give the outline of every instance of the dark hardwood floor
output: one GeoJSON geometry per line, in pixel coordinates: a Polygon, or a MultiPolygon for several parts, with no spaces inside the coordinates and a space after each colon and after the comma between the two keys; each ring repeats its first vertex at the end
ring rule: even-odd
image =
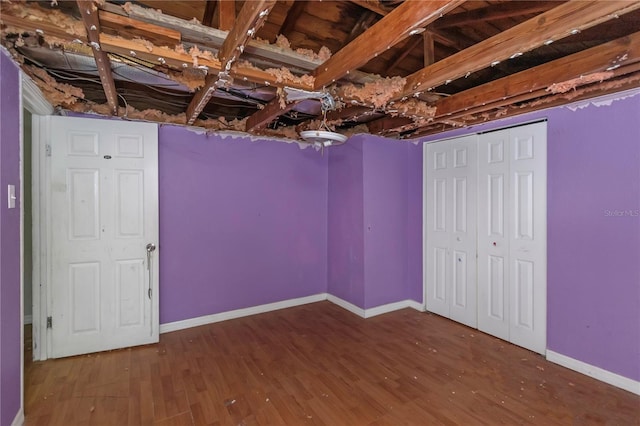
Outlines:
{"type": "Polygon", "coordinates": [[[327,301],[161,335],[160,344],[43,362],[25,362],[25,425],[383,425],[584,424],[640,425],[640,397],[550,363],[541,356],[437,316],[408,309],[364,320],[327,301]]]}

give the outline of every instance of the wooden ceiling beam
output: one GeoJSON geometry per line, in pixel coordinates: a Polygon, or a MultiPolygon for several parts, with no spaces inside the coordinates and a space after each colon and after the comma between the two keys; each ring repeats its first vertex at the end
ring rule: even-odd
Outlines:
{"type": "Polygon", "coordinates": [[[112,72],[110,59],[105,51],[101,49],[100,40],[100,25],[97,7],[93,0],[77,0],[78,7],[87,32],[87,38],[91,47],[107,102],[111,115],[118,116],[118,99],[112,72]]]}
{"type": "Polygon", "coordinates": [[[544,12],[560,4],[560,1],[510,1],[482,8],[480,8],[454,14],[448,15],[437,21],[432,25],[434,29],[438,29],[454,27],[458,27],[483,21],[491,21],[531,14],[544,12]]]}
{"type": "Polygon", "coordinates": [[[540,90],[531,95],[527,93],[511,99],[472,109],[463,113],[456,113],[451,116],[437,118],[427,126],[420,127],[410,137],[418,137],[439,132],[442,130],[436,127],[448,123],[450,119],[462,119],[464,127],[488,121],[487,115],[500,112],[499,117],[501,118],[519,115],[542,109],[550,108],[566,104],[569,101],[574,102],[638,87],[640,83],[640,64],[636,63],[624,66],[613,71],[615,77],[602,83],[591,84],[589,87],[579,88],[568,93],[550,94],[544,90],[540,90]],[[516,107],[511,107],[513,102],[525,102],[532,101],[527,105],[520,105],[516,107]]]}
{"type": "Polygon", "coordinates": [[[179,31],[148,23],[132,19],[128,17],[109,12],[103,10],[99,10],[99,20],[103,29],[108,28],[116,32],[118,36],[125,38],[143,38],[158,46],[175,46],[181,43],[181,35],[179,31]]]}
{"type": "Polygon", "coordinates": [[[215,91],[218,84],[225,84],[230,77],[230,72],[234,62],[240,57],[248,40],[254,36],[258,29],[264,22],[268,14],[275,4],[276,0],[259,0],[255,1],[246,1],[241,10],[234,26],[225,39],[218,53],[218,57],[221,63],[221,70],[218,75],[208,74],[205,82],[205,86],[197,92],[188,107],[186,112],[187,118],[187,124],[193,124],[208,102],[215,91]]]}
{"type": "Polygon", "coordinates": [[[236,16],[235,4],[235,0],[217,0],[218,5],[217,10],[218,11],[217,18],[217,28],[224,31],[229,31],[233,28],[236,16]]]}
{"type": "Polygon", "coordinates": [[[375,109],[369,106],[353,105],[340,109],[332,110],[327,112],[326,118],[328,122],[339,120],[344,120],[344,121],[357,118],[366,115],[370,115],[375,113],[375,109]]]}
{"type": "Polygon", "coordinates": [[[380,134],[391,129],[401,128],[402,127],[413,123],[412,119],[408,117],[400,117],[402,116],[392,117],[388,116],[375,120],[366,123],[368,129],[370,133],[375,134],[380,134]]]}
{"type": "Polygon", "coordinates": [[[633,10],[640,8],[640,1],[590,1],[574,0],[565,3],[483,41],[420,70],[408,77],[404,89],[397,95],[397,99],[414,95],[436,87],[476,71],[489,67],[497,62],[508,59],[514,55],[522,54],[542,45],[549,40],[557,40],[568,36],[575,32],[591,27],[633,10]]]}
{"type": "Polygon", "coordinates": [[[393,73],[407,56],[409,56],[412,51],[422,44],[422,37],[419,35],[415,35],[413,41],[409,43],[408,47],[400,51],[396,56],[391,59],[390,64],[387,68],[386,75],[390,76],[394,74],[393,73]]]}
{"type": "Polygon", "coordinates": [[[250,116],[249,117],[246,122],[246,131],[250,132],[263,127],[267,125],[280,116],[292,110],[300,101],[295,101],[285,104],[284,108],[282,107],[280,97],[277,95],[274,99],[265,105],[263,109],[257,111],[250,116]]]}
{"type": "Polygon", "coordinates": [[[345,46],[366,31],[374,22],[378,16],[375,12],[367,11],[363,13],[353,27],[344,43],[345,46]]]}
{"type": "Polygon", "coordinates": [[[279,33],[285,36],[285,37],[289,37],[294,30],[296,23],[304,11],[306,7],[306,1],[294,0],[288,11],[285,19],[280,29],[279,33]]]}
{"type": "Polygon", "coordinates": [[[416,30],[424,27],[458,5],[462,3],[462,0],[435,0],[429,2],[417,1],[406,1],[392,11],[370,28],[314,70],[315,82],[315,88],[319,89],[339,79],[352,70],[355,70],[365,64],[374,57],[408,37],[416,30]]]}
{"type": "Polygon", "coordinates": [[[376,0],[351,0],[351,2],[371,11],[376,13],[381,16],[385,16],[393,10],[393,9],[383,6],[380,1],[376,0]]]}
{"type": "Polygon", "coordinates": [[[435,62],[435,51],[434,38],[432,33],[428,31],[422,34],[423,42],[423,46],[424,52],[423,59],[425,67],[430,65],[435,62]]]}
{"type": "Polygon", "coordinates": [[[473,107],[489,104],[506,98],[508,99],[521,94],[530,93],[547,88],[553,84],[569,80],[597,72],[602,72],[636,62],[640,62],[640,31],[628,36],[569,55],[564,57],[464,91],[442,99],[436,103],[436,117],[446,116],[473,107]]]}
{"type": "Polygon", "coordinates": [[[217,1],[206,1],[201,22],[202,25],[205,25],[210,27],[213,26],[214,18],[215,13],[217,8],[217,1]]]}

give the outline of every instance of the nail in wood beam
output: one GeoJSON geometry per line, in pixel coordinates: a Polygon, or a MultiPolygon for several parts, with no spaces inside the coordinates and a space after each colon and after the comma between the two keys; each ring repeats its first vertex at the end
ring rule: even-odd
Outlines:
{"type": "Polygon", "coordinates": [[[475,71],[486,68],[510,57],[530,51],[548,42],[571,36],[571,32],[577,32],[640,8],[640,1],[592,1],[574,0],[562,4],[552,9],[459,52],[422,69],[407,77],[404,89],[397,95],[396,99],[413,95],[436,87],[475,71]]]}
{"type": "Polygon", "coordinates": [[[315,88],[318,89],[341,78],[350,71],[358,68],[365,64],[374,57],[408,37],[416,30],[424,27],[458,5],[462,3],[462,0],[437,0],[433,1],[406,1],[392,11],[366,31],[314,70],[315,88]]]}
{"type": "Polygon", "coordinates": [[[77,0],[78,7],[87,32],[87,37],[92,49],[99,75],[111,114],[117,116],[118,114],[118,102],[117,95],[109,58],[106,52],[101,50],[100,41],[100,25],[98,15],[98,9],[93,0],[77,0]]]}
{"type": "Polygon", "coordinates": [[[259,28],[264,22],[276,2],[275,0],[260,0],[258,1],[246,1],[241,10],[234,26],[229,32],[218,53],[218,58],[221,64],[221,70],[218,75],[210,74],[206,77],[205,86],[195,94],[186,111],[187,120],[187,124],[192,125],[211,98],[218,85],[223,85],[230,81],[230,72],[234,62],[240,57],[248,40],[253,37],[259,28]]]}
{"type": "Polygon", "coordinates": [[[300,101],[296,101],[286,104],[283,109],[278,94],[274,99],[265,105],[263,109],[259,110],[251,115],[246,122],[246,131],[249,132],[265,126],[280,116],[293,109],[300,101]]]}

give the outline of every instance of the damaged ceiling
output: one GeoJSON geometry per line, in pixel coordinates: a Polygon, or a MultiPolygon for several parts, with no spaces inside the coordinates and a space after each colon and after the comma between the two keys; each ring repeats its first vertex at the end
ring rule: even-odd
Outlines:
{"type": "Polygon", "coordinates": [[[299,140],[301,131],[327,126],[340,133],[365,132],[398,138],[411,138],[640,86],[640,1],[564,1],[360,0],[338,1],[250,0],[134,1],[1,1],[0,8],[2,42],[53,105],[68,110],[203,127],[209,130],[234,130],[299,140]]]}

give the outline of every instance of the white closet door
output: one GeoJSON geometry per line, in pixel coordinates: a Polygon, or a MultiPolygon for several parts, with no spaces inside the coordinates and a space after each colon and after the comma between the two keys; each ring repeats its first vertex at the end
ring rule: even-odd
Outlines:
{"type": "Polygon", "coordinates": [[[509,254],[510,268],[509,276],[510,288],[510,342],[543,354],[546,347],[546,122],[534,124],[510,129],[511,153],[511,187],[510,196],[512,204],[509,220],[510,236],[510,250],[509,254]]]}
{"type": "Polygon", "coordinates": [[[543,354],[546,347],[546,122],[482,134],[479,141],[479,176],[478,253],[478,329],[543,354]]]}
{"type": "Polygon", "coordinates": [[[426,234],[425,257],[425,278],[427,293],[427,310],[476,328],[476,212],[477,162],[476,155],[477,137],[474,135],[453,140],[426,145],[424,160],[425,166],[426,234]]]}
{"type": "Polygon", "coordinates": [[[478,195],[479,199],[478,220],[478,330],[509,341],[509,305],[508,266],[509,244],[508,231],[509,157],[510,153],[509,130],[488,133],[480,136],[478,150],[479,166],[479,186],[478,195]]]}

